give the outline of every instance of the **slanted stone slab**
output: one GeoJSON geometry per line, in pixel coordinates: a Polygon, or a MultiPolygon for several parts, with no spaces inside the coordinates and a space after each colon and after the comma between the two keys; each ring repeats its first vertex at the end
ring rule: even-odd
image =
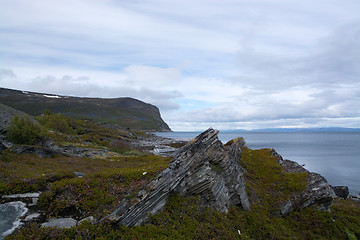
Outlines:
{"type": "Polygon", "coordinates": [[[149,184],[146,189],[140,191],[135,199],[130,202],[124,200],[120,207],[107,217],[105,219],[115,223],[120,226],[132,226],[139,225],[144,222],[149,214],[155,214],[163,208],[171,192],[179,193],[186,196],[195,195],[199,195],[204,205],[212,207],[223,212],[227,212],[230,205],[235,205],[241,207],[245,210],[250,210],[249,202],[245,190],[245,180],[242,174],[246,171],[240,166],[239,160],[241,153],[241,149],[245,144],[244,139],[239,139],[228,146],[224,146],[217,137],[218,131],[210,128],[173,154],[174,158],[169,167],[159,174],[156,179],[149,184]]]}

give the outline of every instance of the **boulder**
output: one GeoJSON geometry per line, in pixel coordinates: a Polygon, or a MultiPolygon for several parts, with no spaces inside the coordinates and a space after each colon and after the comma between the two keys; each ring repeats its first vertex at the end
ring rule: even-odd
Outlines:
{"type": "Polygon", "coordinates": [[[349,195],[349,190],[347,186],[332,186],[332,188],[337,197],[343,198],[346,199],[349,195]]]}
{"type": "Polygon", "coordinates": [[[104,219],[115,223],[120,226],[132,226],[139,225],[145,221],[148,214],[155,214],[163,208],[171,192],[174,192],[185,196],[192,195],[199,195],[204,205],[209,206],[223,212],[227,212],[230,205],[236,205],[246,210],[250,210],[249,200],[245,191],[245,180],[243,175],[245,171],[239,164],[239,160],[241,153],[241,149],[246,143],[241,139],[234,140],[230,145],[224,146],[217,137],[218,131],[210,128],[206,131],[175,152],[173,161],[170,163],[169,167],[159,174],[156,179],[149,184],[146,189],[141,190],[138,194],[136,198],[131,201],[124,200],[118,209],[104,219]]]}

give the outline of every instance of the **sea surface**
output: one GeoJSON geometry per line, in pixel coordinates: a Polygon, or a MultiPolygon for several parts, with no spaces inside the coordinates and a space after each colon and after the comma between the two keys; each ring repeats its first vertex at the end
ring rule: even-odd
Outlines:
{"type": "MultiPolygon", "coordinates": [[[[325,177],[329,183],[334,186],[349,186],[350,194],[360,196],[360,132],[220,132],[218,136],[224,144],[228,141],[237,137],[244,137],[248,147],[252,149],[273,148],[285,159],[292,160],[304,165],[307,170],[318,173],[325,177]]],[[[201,132],[158,132],[157,135],[164,137],[189,140],[197,136],[201,132]]]]}

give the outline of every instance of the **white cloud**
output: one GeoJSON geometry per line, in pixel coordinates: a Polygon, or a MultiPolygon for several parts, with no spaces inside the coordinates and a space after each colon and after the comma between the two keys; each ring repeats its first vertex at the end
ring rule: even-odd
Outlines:
{"type": "MultiPolygon", "coordinates": [[[[154,81],[153,82],[149,82],[148,87],[140,87],[143,86],[136,81],[138,80],[141,82],[144,79],[137,79],[137,75],[131,74],[127,75],[128,71],[121,75],[125,80],[117,82],[110,81],[112,82],[101,81],[101,79],[92,79],[92,77],[84,76],[74,77],[70,75],[63,75],[59,77],[52,75],[47,75],[32,77],[27,76],[21,79],[16,77],[15,73],[11,70],[7,69],[0,69],[0,83],[2,87],[12,88],[30,91],[45,93],[86,97],[103,97],[107,98],[128,97],[133,97],[157,106],[164,111],[168,111],[178,109],[179,106],[174,99],[184,96],[179,91],[175,90],[157,90],[156,85],[161,84],[156,81],[157,77],[161,71],[161,69],[149,68],[139,66],[135,66],[135,68],[146,69],[147,76],[154,81]],[[128,78],[136,83],[132,85],[128,84],[128,78]]],[[[165,69],[164,72],[169,71],[172,77],[172,70],[165,69]]],[[[140,71],[138,76],[142,76],[144,72],[140,71]]],[[[93,77],[97,78],[99,73],[95,73],[93,77]]],[[[111,79],[115,77],[110,75],[111,79]]],[[[100,75],[104,76],[101,72],[100,75]]]]}
{"type": "Polygon", "coordinates": [[[73,1],[19,0],[0,0],[0,69],[0,84],[5,87],[67,95],[102,97],[114,97],[129,96],[157,105],[162,112],[164,118],[173,129],[206,129],[209,125],[219,128],[250,128],[266,126],[318,126],[332,124],[340,126],[358,126],[357,120],[360,115],[358,105],[360,93],[360,19],[359,14],[360,2],[356,0],[339,1],[335,0],[303,1],[268,0],[210,1],[206,0],[190,1],[146,0],[142,1],[84,0],[73,1]]]}

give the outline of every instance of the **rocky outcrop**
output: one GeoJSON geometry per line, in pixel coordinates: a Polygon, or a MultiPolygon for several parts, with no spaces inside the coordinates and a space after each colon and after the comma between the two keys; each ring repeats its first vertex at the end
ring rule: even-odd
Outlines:
{"type": "Polygon", "coordinates": [[[124,200],[119,208],[105,219],[122,226],[131,226],[138,225],[144,222],[149,213],[154,214],[163,208],[171,192],[178,193],[182,195],[199,195],[204,205],[212,207],[220,211],[227,212],[230,205],[235,205],[241,207],[245,210],[250,210],[249,202],[245,190],[245,180],[243,176],[245,170],[240,166],[239,161],[241,150],[245,143],[242,139],[238,139],[228,146],[224,146],[217,136],[218,130],[208,129],[179,150],[174,154],[174,158],[169,167],[159,174],[157,178],[148,185],[146,189],[141,190],[138,194],[136,198],[131,201],[124,200]]]}
{"type": "MultiPolygon", "coordinates": [[[[150,183],[147,187],[139,192],[136,198],[130,200],[124,199],[118,209],[104,219],[114,223],[120,226],[132,226],[139,225],[145,221],[148,214],[155,214],[163,208],[171,192],[186,196],[191,195],[201,196],[202,204],[223,212],[227,212],[230,205],[238,206],[245,210],[250,210],[250,204],[245,189],[245,179],[243,175],[247,171],[240,166],[241,156],[241,150],[245,145],[245,141],[241,138],[235,139],[224,145],[219,140],[217,136],[218,130],[209,129],[175,152],[173,161],[170,163],[169,167],[159,174],[155,180],[150,183]]],[[[282,216],[286,216],[289,212],[310,206],[315,206],[321,210],[325,210],[329,208],[335,195],[331,187],[323,177],[316,173],[309,172],[300,165],[295,162],[288,160],[284,160],[275,150],[271,150],[271,155],[276,157],[280,165],[284,168],[285,172],[298,173],[308,173],[306,189],[302,192],[298,192],[291,195],[289,201],[280,204],[279,211],[282,216]]]]}
{"type": "Polygon", "coordinates": [[[305,191],[301,192],[302,193],[293,194],[288,202],[281,204],[280,208],[280,212],[282,216],[288,215],[291,211],[296,210],[310,206],[314,206],[321,210],[328,210],[330,207],[335,194],[332,188],[328,183],[324,177],[317,173],[310,172],[296,162],[288,160],[284,160],[273,148],[271,154],[277,158],[279,163],[285,170],[285,172],[300,173],[308,172],[307,185],[305,191]]]}

